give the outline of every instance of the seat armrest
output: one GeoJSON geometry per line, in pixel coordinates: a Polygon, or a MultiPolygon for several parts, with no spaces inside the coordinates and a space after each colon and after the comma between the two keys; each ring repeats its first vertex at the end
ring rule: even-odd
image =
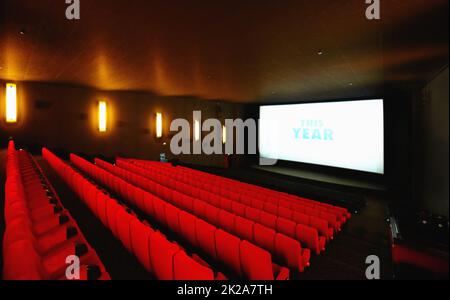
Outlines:
{"type": "Polygon", "coordinates": [[[278,269],[276,273],[274,274],[275,280],[289,280],[290,274],[290,272],[288,268],[284,267],[278,267],[278,269]]]}
{"type": "Polygon", "coordinates": [[[229,279],[221,272],[217,272],[217,274],[215,274],[215,279],[213,280],[218,280],[222,281],[227,280],[229,279]]]}

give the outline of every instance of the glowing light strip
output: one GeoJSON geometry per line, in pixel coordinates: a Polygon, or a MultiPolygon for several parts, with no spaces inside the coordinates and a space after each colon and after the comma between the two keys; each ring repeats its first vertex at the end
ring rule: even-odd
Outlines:
{"type": "Polygon", "coordinates": [[[13,123],[17,122],[17,97],[16,84],[15,84],[10,83],[6,84],[6,122],[9,123],[13,123]]]}
{"type": "Polygon", "coordinates": [[[107,128],[107,111],[106,102],[104,101],[100,101],[99,104],[99,131],[102,132],[106,132],[107,128]]]}

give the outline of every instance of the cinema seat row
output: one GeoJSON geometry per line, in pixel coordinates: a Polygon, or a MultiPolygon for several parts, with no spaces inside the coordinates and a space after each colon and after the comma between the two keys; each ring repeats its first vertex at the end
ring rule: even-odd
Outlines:
{"type": "Polygon", "coordinates": [[[42,152],[43,156],[56,171],[69,185],[90,209],[124,246],[127,250],[135,256],[146,270],[159,280],[202,280],[225,279],[223,275],[219,273],[215,274],[208,264],[195,255],[188,255],[184,249],[176,243],[170,241],[159,231],[153,229],[148,222],[142,221],[137,217],[133,211],[116,200],[77,171],[50,152],[44,148],[42,152]]]}
{"type": "Polygon", "coordinates": [[[236,207],[241,207],[235,213],[240,213],[244,214],[243,210],[249,210],[251,211],[255,209],[262,213],[253,213],[252,221],[260,222],[260,214],[268,217],[272,220],[279,218],[283,220],[288,220],[317,229],[317,231],[329,241],[333,239],[334,231],[328,221],[331,218],[336,223],[336,217],[330,214],[323,213],[319,216],[313,216],[282,207],[278,209],[275,205],[254,199],[229,198],[218,195],[204,188],[197,188],[193,181],[188,184],[178,180],[174,179],[167,175],[163,175],[154,170],[148,168],[146,169],[140,166],[132,164],[125,160],[118,158],[117,165],[126,169],[131,170],[147,178],[154,180],[171,188],[174,188],[193,197],[209,202],[214,205],[219,206],[230,211],[232,210],[232,204],[236,207]],[[253,209],[246,209],[248,207],[253,209]],[[325,216],[328,220],[323,218],[325,216]]]}
{"type": "Polygon", "coordinates": [[[289,269],[273,263],[271,254],[249,242],[218,228],[203,220],[127,182],[105,170],[71,153],[70,159],[74,166],[113,192],[140,209],[154,220],[168,228],[196,248],[201,250],[233,274],[233,277],[254,280],[284,280],[289,279],[289,269]]]}
{"type": "MultiPolygon", "coordinates": [[[[310,254],[310,249],[302,249],[300,242],[282,233],[278,233],[274,230],[264,225],[252,221],[246,218],[216,207],[205,202],[191,197],[170,189],[132,172],[112,165],[99,159],[95,160],[96,165],[136,186],[141,188],[202,219],[243,239],[245,239],[270,252],[274,258],[278,262],[296,271],[303,272],[305,267],[309,266],[310,254]]],[[[317,232],[313,232],[312,236],[309,236],[310,244],[317,240],[317,232]]],[[[306,236],[308,230],[298,226],[297,231],[306,236]]],[[[172,220],[173,227],[178,228],[179,222],[176,218],[172,220]]],[[[278,222],[278,226],[284,226],[283,222],[278,222]]]]}
{"type": "MultiPolygon", "coordinates": [[[[257,228],[263,230],[272,236],[280,232],[284,238],[288,237],[295,240],[300,244],[296,247],[304,247],[313,251],[317,254],[324,250],[326,241],[324,237],[320,237],[317,230],[303,224],[298,224],[287,219],[276,216],[267,212],[238,203],[222,197],[208,197],[206,194],[204,198],[190,196],[182,188],[189,189],[191,188],[169,178],[161,178],[157,176],[151,176],[147,177],[141,176],[143,170],[124,161],[117,160],[117,169],[98,160],[99,166],[106,167],[112,172],[153,193],[185,209],[190,211],[200,217],[205,218],[209,221],[218,223],[228,230],[234,229],[236,234],[244,235],[246,238],[253,237],[253,242],[269,251],[284,262],[288,261],[292,262],[293,252],[297,257],[297,261],[302,262],[297,270],[302,271],[308,264],[310,252],[299,251],[286,249],[284,253],[280,253],[279,249],[273,247],[273,243],[267,243],[267,240],[274,241],[271,237],[266,239],[262,239],[254,236],[254,224],[258,224],[257,228]],[[235,217],[239,220],[244,219],[249,225],[243,228],[234,222],[235,217]],[[228,214],[228,218],[220,217],[228,214]],[[246,232],[242,231],[247,228],[246,232]]],[[[287,265],[292,268],[292,264],[287,265]]]]}
{"type": "MultiPolygon", "coordinates": [[[[126,161],[147,169],[152,169],[166,175],[188,184],[234,200],[239,200],[244,203],[250,204],[256,201],[269,206],[272,212],[284,216],[292,215],[288,212],[286,215],[286,209],[302,213],[321,218],[326,219],[335,230],[339,231],[341,227],[351,215],[346,209],[328,204],[323,203],[272,190],[230,179],[210,174],[180,166],[174,167],[169,164],[156,162],[131,159],[127,159],[126,161]]],[[[118,160],[126,160],[119,158],[118,160]]]]}
{"type": "Polygon", "coordinates": [[[6,228],[3,243],[3,256],[4,262],[3,279],[10,280],[62,280],[69,279],[92,280],[106,280],[110,278],[98,256],[85,239],[76,223],[67,210],[65,210],[55,192],[34,159],[25,151],[16,151],[14,142],[10,141],[8,146],[7,155],[5,197],[5,218],[6,228]],[[68,272],[69,265],[75,262],[73,255],[78,256],[80,264],[77,272],[74,264],[68,272]]]}
{"type": "Polygon", "coordinates": [[[174,167],[169,164],[152,161],[129,159],[129,161],[142,166],[147,167],[151,166],[166,170],[170,174],[175,174],[182,175],[197,179],[196,184],[201,185],[206,184],[211,185],[210,188],[216,193],[229,197],[237,197],[236,193],[241,197],[255,197],[263,201],[267,200],[273,203],[287,208],[302,207],[302,205],[312,208],[317,208],[335,214],[342,223],[352,215],[344,208],[308,199],[285,193],[272,190],[262,187],[215,175],[181,166],[174,167]]]}
{"type": "Polygon", "coordinates": [[[305,209],[318,209],[330,213],[335,214],[339,223],[338,224],[344,223],[350,216],[347,210],[343,208],[300,197],[293,195],[268,189],[261,187],[226,178],[181,166],[174,167],[169,164],[151,161],[129,159],[129,161],[143,167],[153,167],[166,174],[174,176],[178,178],[186,180],[185,178],[194,179],[193,184],[199,186],[208,188],[213,192],[231,198],[256,199],[287,208],[296,209],[301,212],[305,209]]]}

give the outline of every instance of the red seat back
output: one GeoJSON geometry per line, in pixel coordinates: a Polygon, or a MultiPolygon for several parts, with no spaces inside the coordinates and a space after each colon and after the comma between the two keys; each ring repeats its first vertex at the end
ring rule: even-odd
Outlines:
{"type": "Polygon", "coordinates": [[[158,280],[174,280],[173,267],[173,263],[175,254],[179,251],[179,247],[176,245],[166,240],[159,232],[156,232],[150,236],[150,258],[154,273],[158,280]]]}
{"type": "Polygon", "coordinates": [[[275,230],[271,229],[259,224],[255,223],[253,229],[254,227],[254,243],[259,246],[271,252],[272,254],[275,250],[275,237],[276,233],[275,230]]]}
{"type": "Polygon", "coordinates": [[[202,249],[209,255],[213,258],[216,258],[217,256],[216,246],[215,241],[215,234],[216,228],[210,224],[200,219],[196,219],[196,237],[199,247],[202,249]]]}
{"type": "Polygon", "coordinates": [[[191,258],[187,256],[185,252],[179,251],[174,257],[174,280],[214,280],[214,275],[211,269],[198,263],[191,258]]]}
{"type": "Polygon", "coordinates": [[[130,226],[131,240],[131,245],[132,251],[139,261],[144,267],[147,271],[151,272],[152,270],[149,252],[150,235],[153,234],[153,230],[138,220],[136,219],[131,222],[130,226]]]}
{"type": "Polygon", "coordinates": [[[272,259],[270,253],[244,240],[240,245],[240,251],[242,259],[242,268],[246,278],[250,280],[274,280],[274,277],[272,265],[272,259]]]}
{"type": "Polygon", "coordinates": [[[243,275],[241,266],[240,251],[240,239],[220,229],[215,232],[217,254],[218,258],[231,268],[233,272],[239,276],[243,275]]]}

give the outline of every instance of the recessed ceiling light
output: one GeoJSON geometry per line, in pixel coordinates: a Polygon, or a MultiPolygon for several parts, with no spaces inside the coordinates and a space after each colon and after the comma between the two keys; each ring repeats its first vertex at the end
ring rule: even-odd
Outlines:
{"type": "Polygon", "coordinates": [[[350,86],[353,86],[353,83],[351,82],[350,81],[348,85],[350,86]]]}
{"type": "Polygon", "coordinates": [[[320,50],[316,53],[319,55],[319,56],[324,54],[324,52],[320,50]]]}
{"type": "Polygon", "coordinates": [[[19,33],[21,34],[19,35],[25,35],[26,33],[27,32],[23,29],[22,30],[21,29],[19,33]]]}

